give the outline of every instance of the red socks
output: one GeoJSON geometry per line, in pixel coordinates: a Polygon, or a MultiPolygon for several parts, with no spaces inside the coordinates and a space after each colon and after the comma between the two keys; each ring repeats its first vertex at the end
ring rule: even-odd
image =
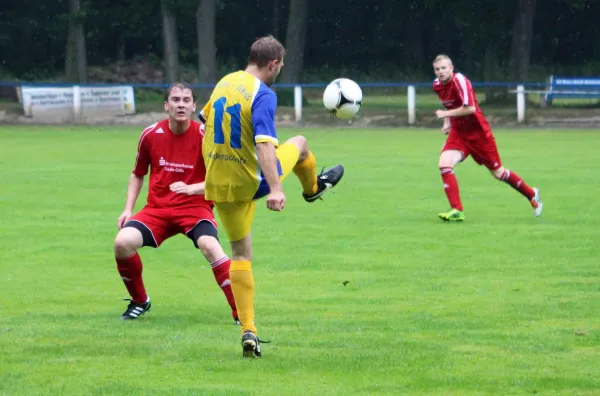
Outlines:
{"type": "Polygon", "coordinates": [[[535,196],[535,191],[524,182],[516,173],[512,172],[507,169],[506,168],[500,179],[501,180],[508,184],[524,196],[530,200],[535,196]]]}
{"type": "Polygon", "coordinates": [[[449,168],[440,168],[441,172],[442,179],[444,183],[444,189],[448,199],[451,208],[463,211],[463,207],[460,199],[460,195],[458,183],[456,178],[453,172],[453,169],[448,167],[449,168]]]}
{"type": "Polygon", "coordinates": [[[231,262],[229,258],[226,256],[210,264],[216,281],[219,286],[222,290],[232,310],[232,314],[235,319],[237,316],[237,312],[234,298],[231,287],[229,276],[230,266],[231,262]]]}
{"type": "Polygon", "coordinates": [[[141,259],[137,251],[135,254],[127,258],[115,258],[117,263],[117,268],[126,287],[133,301],[137,303],[145,303],[148,297],[144,285],[142,277],[142,270],[143,268],[141,259]]]}
{"type": "MultiPolygon", "coordinates": [[[[144,285],[142,277],[142,271],[143,267],[141,259],[138,253],[126,258],[115,258],[117,264],[117,268],[126,287],[133,301],[137,303],[145,303],[148,298],[144,285]]],[[[211,264],[212,269],[216,282],[222,290],[232,310],[232,314],[235,318],[237,315],[236,307],[229,279],[230,259],[226,256],[221,259],[211,264]]]]}
{"type": "MultiPolygon", "coordinates": [[[[445,168],[440,168],[442,179],[444,183],[444,189],[451,207],[452,208],[463,212],[463,207],[460,198],[458,183],[452,168],[447,167],[445,168]]],[[[522,180],[517,174],[506,169],[499,179],[508,184],[528,199],[531,200],[535,195],[535,191],[522,180]]]]}

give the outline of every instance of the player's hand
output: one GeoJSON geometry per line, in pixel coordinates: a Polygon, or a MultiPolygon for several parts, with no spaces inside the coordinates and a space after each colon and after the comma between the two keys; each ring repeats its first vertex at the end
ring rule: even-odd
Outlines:
{"type": "Polygon", "coordinates": [[[125,210],[119,217],[117,220],[117,227],[119,230],[122,229],[123,225],[129,220],[132,215],[132,211],[130,210],[125,210]]]}
{"type": "Polygon", "coordinates": [[[267,196],[266,200],[266,204],[268,209],[274,211],[282,211],[284,207],[286,199],[284,193],[281,191],[274,191],[276,192],[272,192],[267,196]]]}
{"type": "Polygon", "coordinates": [[[451,127],[450,124],[447,124],[445,123],[442,128],[442,131],[444,135],[448,135],[450,131],[451,127]]]}
{"type": "Polygon", "coordinates": [[[181,194],[191,195],[189,187],[186,183],[182,182],[174,182],[169,186],[171,191],[176,193],[181,194]]]}
{"type": "Polygon", "coordinates": [[[441,110],[436,110],[436,112],[435,113],[437,118],[439,119],[447,117],[446,112],[447,111],[441,110]]]}

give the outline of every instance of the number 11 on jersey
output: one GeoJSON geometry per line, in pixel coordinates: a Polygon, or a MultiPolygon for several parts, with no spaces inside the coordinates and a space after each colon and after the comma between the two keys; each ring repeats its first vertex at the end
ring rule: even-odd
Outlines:
{"type": "Polygon", "coordinates": [[[240,116],[241,112],[241,105],[238,103],[225,108],[226,101],[226,97],[221,97],[213,103],[212,107],[215,111],[214,120],[214,144],[225,144],[225,133],[229,131],[230,137],[230,146],[235,149],[241,149],[241,120],[240,116]],[[224,127],[223,123],[224,123],[223,117],[225,112],[231,116],[231,120],[229,125],[224,127]]]}

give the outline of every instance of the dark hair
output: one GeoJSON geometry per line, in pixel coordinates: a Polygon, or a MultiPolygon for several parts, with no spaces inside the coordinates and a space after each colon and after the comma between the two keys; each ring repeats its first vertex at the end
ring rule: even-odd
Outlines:
{"type": "Polygon", "coordinates": [[[195,103],[196,99],[192,85],[186,82],[182,81],[176,81],[170,85],[165,95],[165,101],[168,101],[171,91],[175,88],[179,88],[183,90],[185,89],[189,89],[191,91],[193,100],[195,103]]]}
{"type": "Polygon", "coordinates": [[[254,64],[259,67],[263,67],[273,60],[281,61],[285,54],[285,48],[280,42],[271,35],[266,35],[268,36],[261,37],[255,40],[250,47],[250,53],[248,61],[248,64],[254,64]]]}

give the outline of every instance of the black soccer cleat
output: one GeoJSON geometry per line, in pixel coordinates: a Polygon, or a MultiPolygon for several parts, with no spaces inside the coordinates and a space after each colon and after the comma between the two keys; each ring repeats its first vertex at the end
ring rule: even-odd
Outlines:
{"type": "Polygon", "coordinates": [[[264,343],[268,343],[271,341],[263,341],[258,338],[251,330],[246,330],[242,337],[243,357],[248,357],[259,358],[263,355],[261,353],[261,349],[260,345],[262,341],[264,343]]]}
{"type": "Polygon", "coordinates": [[[313,202],[320,198],[323,194],[337,185],[341,179],[344,173],[344,167],[341,165],[337,165],[333,167],[322,171],[317,177],[317,193],[309,195],[302,193],[303,198],[308,202],[313,202]]]}
{"type": "Polygon", "coordinates": [[[142,315],[149,311],[151,307],[151,303],[149,297],[148,298],[147,302],[139,304],[135,302],[128,298],[123,300],[130,301],[126,311],[122,314],[121,319],[124,320],[131,320],[138,319],[142,315]]]}

